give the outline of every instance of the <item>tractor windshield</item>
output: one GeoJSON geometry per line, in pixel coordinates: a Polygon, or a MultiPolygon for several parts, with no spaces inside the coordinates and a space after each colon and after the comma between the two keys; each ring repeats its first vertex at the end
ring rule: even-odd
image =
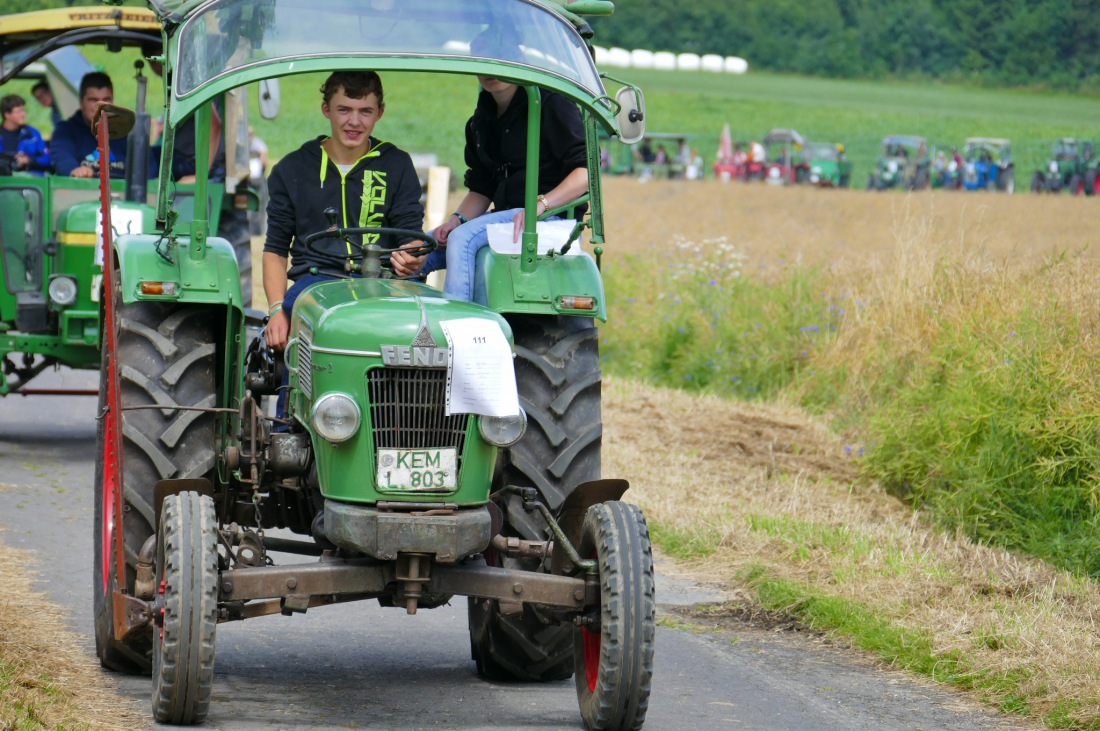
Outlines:
{"type": "Polygon", "coordinates": [[[597,98],[604,93],[597,70],[582,38],[570,23],[541,5],[527,0],[482,0],[460,3],[449,0],[218,0],[197,11],[182,27],[178,48],[184,49],[176,63],[175,94],[182,98],[216,78],[255,64],[339,56],[407,56],[411,58],[487,58],[530,67],[567,79],[597,98]]]}
{"type": "Polygon", "coordinates": [[[812,143],[808,149],[808,157],[815,160],[835,161],[839,159],[839,153],[838,149],[835,145],[827,143],[812,143]]]}

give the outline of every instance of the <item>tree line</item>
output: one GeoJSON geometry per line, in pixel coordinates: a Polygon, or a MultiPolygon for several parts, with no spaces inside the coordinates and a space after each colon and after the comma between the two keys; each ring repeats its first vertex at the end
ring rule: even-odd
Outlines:
{"type": "Polygon", "coordinates": [[[748,59],[751,68],[839,78],[870,78],[937,79],[998,86],[1032,86],[1100,93],[1100,2],[1089,0],[792,0],[618,0],[614,17],[591,19],[598,45],[666,51],[736,55],[748,59]]]}

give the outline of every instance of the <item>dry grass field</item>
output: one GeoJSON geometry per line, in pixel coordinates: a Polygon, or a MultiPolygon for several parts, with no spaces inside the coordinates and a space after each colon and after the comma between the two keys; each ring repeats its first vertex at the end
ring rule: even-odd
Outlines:
{"type": "Polygon", "coordinates": [[[660,250],[676,239],[700,243],[726,237],[750,262],[784,260],[827,266],[868,263],[893,255],[900,228],[908,222],[918,221],[931,241],[952,242],[998,255],[1032,260],[1066,249],[1086,247],[1100,239],[1100,198],[1020,194],[1009,196],[996,194],[934,191],[914,193],[779,187],[709,180],[697,183],[652,180],[645,182],[626,177],[606,179],[604,187],[608,258],[620,251],[635,252],[653,247],[660,250]]]}

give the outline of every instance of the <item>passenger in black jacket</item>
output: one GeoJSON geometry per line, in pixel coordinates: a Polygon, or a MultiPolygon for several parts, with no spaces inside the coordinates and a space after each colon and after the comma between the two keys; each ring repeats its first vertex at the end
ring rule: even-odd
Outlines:
{"type": "MultiPolygon", "coordinates": [[[[475,264],[477,251],[488,244],[487,225],[494,223],[513,223],[513,240],[518,241],[525,224],[524,200],[526,183],[528,96],[525,90],[514,84],[491,77],[478,76],[481,90],[474,114],[467,123],[465,152],[467,193],[455,212],[432,233],[447,250],[432,252],[424,268],[425,273],[442,267],[445,259],[447,272],[444,289],[445,293],[470,301],[475,301],[475,264]]],[[[541,90],[540,147],[536,215],[571,202],[588,191],[586,142],[581,114],[576,104],[553,92],[541,90]]],[[[498,29],[490,29],[475,38],[471,45],[471,54],[504,59],[514,54],[519,42],[498,35],[498,29]]],[[[476,300],[483,304],[484,293],[478,292],[476,300]]]]}
{"type": "MultiPolygon", "coordinates": [[[[381,81],[375,72],[333,72],[321,88],[323,96],[322,112],[331,123],[331,135],[311,140],[276,164],[269,178],[268,228],[263,256],[263,283],[270,307],[266,338],[269,346],[279,351],[286,346],[293,303],[305,288],[330,276],[308,274],[310,267],[332,267],[331,261],[321,260],[299,242],[306,236],[330,227],[323,212],[330,207],[340,212],[340,227],[387,227],[422,231],[424,210],[420,202],[420,184],[409,154],[371,135],[385,108],[381,81]],[[288,279],[294,282],[288,290],[288,279]]],[[[421,267],[422,259],[397,251],[391,257],[396,274],[411,275],[421,267]]],[[[347,254],[347,244],[334,238],[314,242],[314,247],[340,255],[347,254]]],[[[365,244],[376,243],[393,250],[410,242],[371,234],[365,244]]]]}

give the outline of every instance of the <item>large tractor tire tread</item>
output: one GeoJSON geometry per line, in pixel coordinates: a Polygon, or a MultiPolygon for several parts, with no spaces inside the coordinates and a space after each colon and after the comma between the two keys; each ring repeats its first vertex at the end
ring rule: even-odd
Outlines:
{"type": "MultiPolygon", "coordinates": [[[[213,413],[179,409],[215,406],[217,354],[213,321],[208,310],[190,305],[143,301],[116,305],[118,340],[117,364],[123,411],[119,417],[123,444],[123,540],[126,565],[124,593],[133,594],[138,555],[144,543],[155,532],[154,487],[161,479],[185,479],[209,477],[217,464],[215,421],[213,413]],[[127,409],[136,406],[156,408],[127,409]]],[[[101,627],[110,617],[109,597],[98,589],[103,560],[113,561],[113,556],[103,557],[100,546],[106,527],[101,506],[102,456],[97,463],[96,591],[97,646],[102,664],[119,671],[150,673],[152,666],[152,633],[135,632],[123,642],[114,639],[109,627],[101,627]],[[118,662],[119,652],[129,661],[118,662]]]]}
{"type": "MultiPolygon", "coordinates": [[[[598,350],[598,332],[589,318],[521,317],[512,322],[516,345],[516,372],[520,401],[528,416],[528,429],[523,439],[502,453],[502,483],[535,487],[549,508],[555,512],[579,483],[600,478],[600,451],[602,440],[600,400],[601,377],[598,350]]],[[[523,511],[519,499],[509,499],[507,521],[519,536],[531,540],[543,540],[549,530],[540,516],[523,511]]]]}
{"type": "MultiPolygon", "coordinates": [[[[602,431],[600,399],[601,381],[597,331],[590,318],[518,316],[511,320],[516,346],[516,372],[520,403],[528,415],[528,428],[522,440],[501,452],[494,490],[510,484],[535,488],[550,510],[555,512],[578,484],[599,478],[602,431]]],[[[471,650],[480,675],[495,680],[543,681],[567,679],[572,673],[572,626],[545,622],[537,611],[526,606],[521,613],[501,613],[498,602],[469,600],[471,650]]],[[[518,497],[508,497],[504,533],[530,540],[547,540],[550,530],[539,513],[525,511],[518,497]]],[[[538,564],[524,568],[539,570],[538,564]]]]}
{"type": "Polygon", "coordinates": [[[227,240],[233,248],[237,260],[242,289],[243,307],[252,307],[252,284],[253,276],[250,223],[247,212],[235,211],[223,211],[219,223],[217,235],[227,240]]]}
{"type": "Polygon", "coordinates": [[[504,682],[544,682],[565,680],[573,674],[572,627],[546,624],[527,606],[519,614],[501,614],[497,601],[470,597],[469,602],[469,616],[472,653],[479,675],[490,680],[504,682]]]}

